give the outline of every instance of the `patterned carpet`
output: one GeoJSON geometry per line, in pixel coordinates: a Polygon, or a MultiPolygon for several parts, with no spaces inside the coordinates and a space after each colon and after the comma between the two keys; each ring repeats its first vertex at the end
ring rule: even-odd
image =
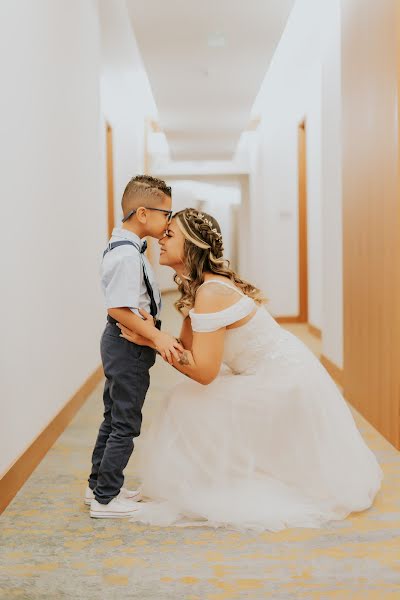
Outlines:
{"type": "MultiPolygon", "coordinates": [[[[150,528],[125,521],[91,520],[81,498],[88,472],[91,451],[103,410],[100,385],[0,518],[0,596],[1,600],[22,599],[119,600],[123,598],[143,600],[264,600],[326,600],[400,600],[400,454],[356,414],[357,422],[364,437],[379,459],[385,473],[383,488],[373,508],[322,530],[294,529],[278,533],[242,534],[226,530],[158,528],[150,528]]],[[[168,388],[178,375],[159,360],[152,373],[152,388],[146,401],[145,426],[168,388]]],[[[128,486],[135,487],[135,461],[133,457],[126,472],[128,486]]],[[[168,309],[168,329],[177,331],[177,318],[168,309]]],[[[306,335],[304,330],[297,328],[295,334],[306,335]]]]}

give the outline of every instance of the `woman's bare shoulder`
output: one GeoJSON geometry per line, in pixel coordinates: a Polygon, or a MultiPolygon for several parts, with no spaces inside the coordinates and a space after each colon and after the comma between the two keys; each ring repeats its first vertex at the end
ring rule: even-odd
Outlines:
{"type": "Polygon", "coordinates": [[[204,313],[215,312],[226,309],[237,302],[239,293],[235,288],[233,283],[225,277],[218,277],[220,278],[214,277],[211,279],[207,279],[204,284],[199,287],[196,293],[194,309],[198,313],[204,313]]]}

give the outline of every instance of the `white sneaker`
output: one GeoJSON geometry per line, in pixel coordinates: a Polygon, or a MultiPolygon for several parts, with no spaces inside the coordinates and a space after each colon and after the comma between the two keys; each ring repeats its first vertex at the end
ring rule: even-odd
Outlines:
{"type": "MultiPolygon", "coordinates": [[[[142,500],[140,491],[136,490],[129,490],[123,487],[120,491],[119,495],[116,497],[120,497],[124,499],[134,500],[138,502],[142,500]]],[[[88,485],[85,492],[84,499],[84,504],[90,506],[92,500],[96,499],[95,498],[94,493],[88,485]]]]}
{"type": "Polygon", "coordinates": [[[132,500],[123,499],[118,496],[111,500],[108,504],[101,504],[95,499],[91,501],[90,510],[90,516],[93,518],[128,518],[134,515],[135,512],[140,509],[140,504],[132,500]]]}

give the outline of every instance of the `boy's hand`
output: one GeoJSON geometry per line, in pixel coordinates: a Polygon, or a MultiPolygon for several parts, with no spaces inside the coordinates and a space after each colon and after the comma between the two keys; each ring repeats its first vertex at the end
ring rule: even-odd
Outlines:
{"type": "Polygon", "coordinates": [[[184,350],[180,343],[173,337],[169,334],[159,331],[158,332],[154,339],[155,349],[160,353],[164,360],[167,360],[172,366],[173,362],[173,357],[178,361],[180,358],[180,353],[184,350]]]}

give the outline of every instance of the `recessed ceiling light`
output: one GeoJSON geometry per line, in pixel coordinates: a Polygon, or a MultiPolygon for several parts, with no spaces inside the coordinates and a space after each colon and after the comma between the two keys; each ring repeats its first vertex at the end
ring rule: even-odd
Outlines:
{"type": "Polygon", "coordinates": [[[225,45],[225,39],[222,33],[218,32],[213,32],[208,35],[207,43],[209,47],[216,47],[214,48],[220,47],[224,47],[225,45]]]}

